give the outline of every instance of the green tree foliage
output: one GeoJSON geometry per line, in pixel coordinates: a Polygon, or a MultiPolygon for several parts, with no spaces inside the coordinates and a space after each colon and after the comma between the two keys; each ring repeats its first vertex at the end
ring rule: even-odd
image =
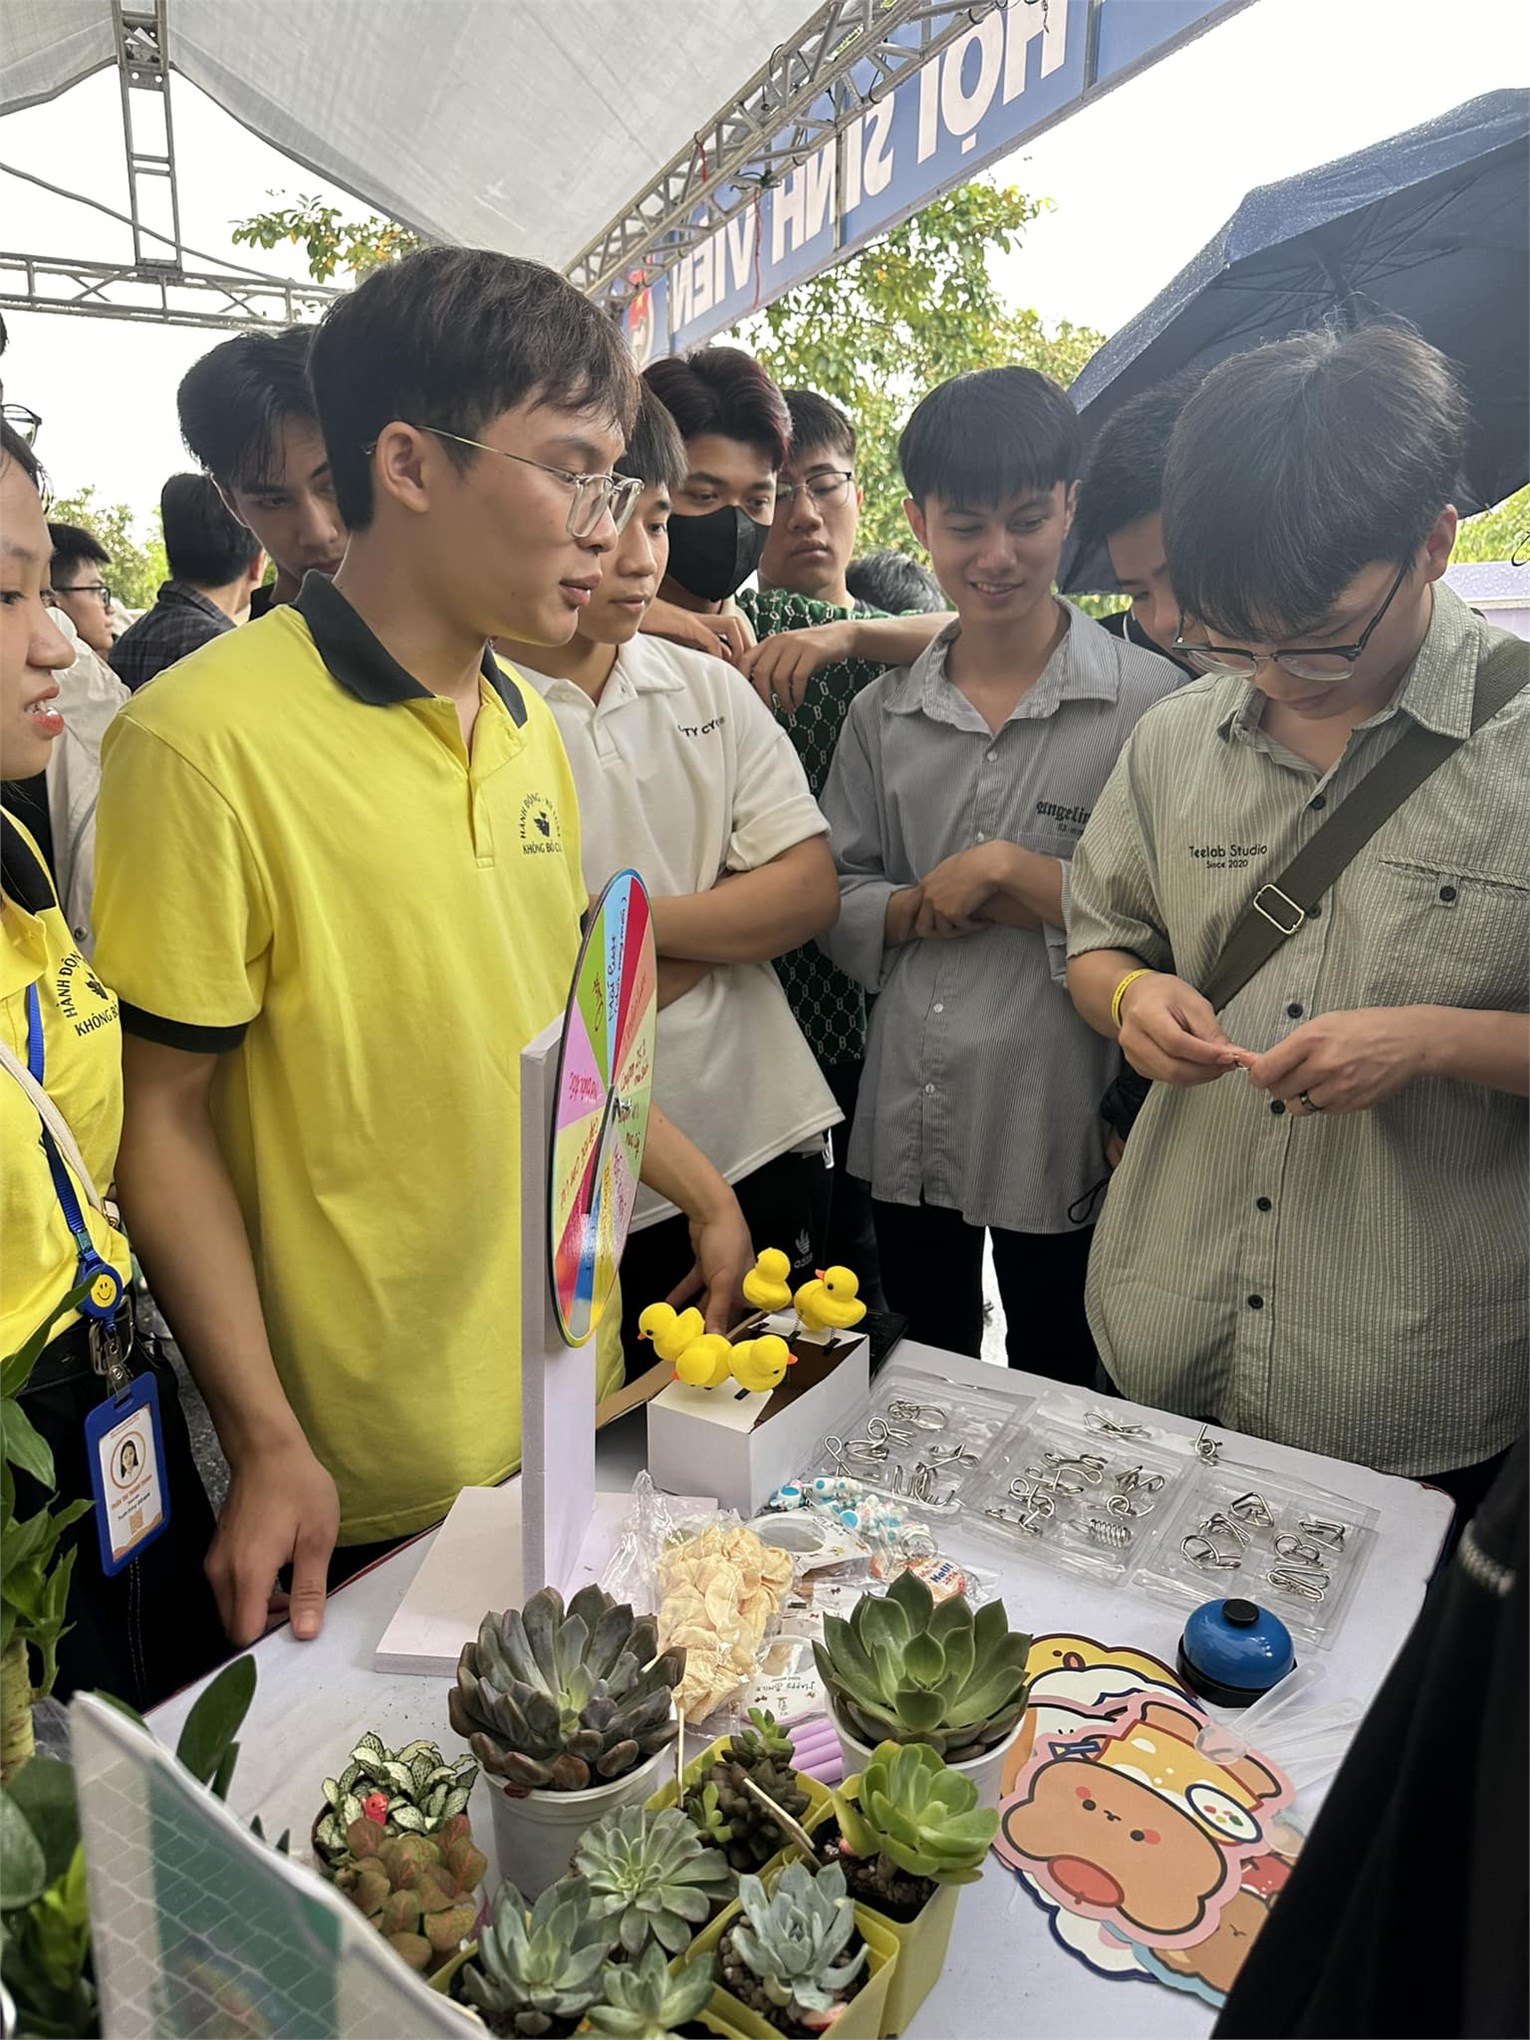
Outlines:
{"type": "Polygon", "coordinates": [[[49,519],[78,525],[93,534],[111,555],[111,564],[101,575],[119,602],[129,609],[138,610],[152,605],[159,586],[169,575],[158,508],[153,509],[145,529],[128,505],[97,503],[94,485],[88,485],[73,495],[49,500],[49,519]]]}
{"type": "Polygon", "coordinates": [[[1493,508],[1467,520],[1460,527],[1452,556],[1454,562],[1492,562],[1499,561],[1530,562],[1530,487],[1526,487],[1493,508]]]}
{"type": "Polygon", "coordinates": [[[902,511],[903,490],[896,454],[897,434],[920,395],[956,373],[1009,363],[1033,367],[1067,385],[1104,337],[1066,322],[1050,333],[1035,311],[1006,306],[991,276],[991,258],[1017,249],[1030,222],[1051,205],[1013,189],[975,183],[948,192],[862,252],[795,288],[743,323],[730,338],[755,353],[783,387],[810,387],[840,404],[854,419],[859,436],[858,471],[865,492],[860,541],[863,551],[890,546],[917,552],[902,511]]]}
{"type": "Polygon", "coordinates": [[[304,247],[310,275],[318,282],[330,282],[339,271],[359,276],[384,262],[399,259],[425,244],[418,235],[388,218],[373,214],[360,221],[344,220],[338,208],[324,203],[316,196],[299,196],[295,204],[283,204],[234,224],[230,235],[234,244],[271,249],[283,243],[304,247]]]}

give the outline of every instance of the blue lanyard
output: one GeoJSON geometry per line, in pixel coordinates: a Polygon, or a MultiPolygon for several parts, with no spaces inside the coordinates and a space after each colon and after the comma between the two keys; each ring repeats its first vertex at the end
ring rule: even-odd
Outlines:
{"type": "MultiPolygon", "coordinates": [[[[113,1322],[124,1287],[119,1275],[96,1250],[90,1236],[78,1196],[51,1132],[44,1120],[40,1131],[56,1196],[77,1253],[77,1285],[88,1289],[79,1307],[82,1313],[108,1326],[113,1322]]],[[[27,987],[27,1064],[33,1080],[41,1086],[44,1078],[45,1052],[40,999],[35,981],[27,987]]]]}

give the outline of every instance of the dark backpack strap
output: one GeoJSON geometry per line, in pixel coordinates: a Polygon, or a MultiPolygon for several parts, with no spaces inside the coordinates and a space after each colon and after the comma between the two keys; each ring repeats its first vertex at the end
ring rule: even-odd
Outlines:
{"type": "MultiPolygon", "coordinates": [[[[1465,742],[1414,724],[1352,790],[1278,877],[1261,885],[1231,931],[1201,990],[1215,1011],[1224,1008],[1299,927],[1367,842],[1433,772],[1465,742]]],[[[1530,643],[1505,635],[1477,665],[1470,732],[1474,734],[1530,682],[1530,643]]]]}

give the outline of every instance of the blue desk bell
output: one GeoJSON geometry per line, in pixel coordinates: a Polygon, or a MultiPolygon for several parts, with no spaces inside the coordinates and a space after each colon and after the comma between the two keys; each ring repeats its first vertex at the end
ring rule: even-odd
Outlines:
{"type": "Polygon", "coordinates": [[[1263,1696],[1291,1671],[1296,1663],[1292,1638],[1282,1620],[1245,1598],[1211,1601],[1196,1609],[1187,1621],[1178,1650],[1178,1671],[1194,1692],[1215,1705],[1245,1708],[1263,1696]]]}

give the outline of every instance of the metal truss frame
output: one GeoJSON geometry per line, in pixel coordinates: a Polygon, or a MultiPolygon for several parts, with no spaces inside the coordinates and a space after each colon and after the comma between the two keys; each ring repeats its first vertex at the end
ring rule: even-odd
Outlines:
{"type": "Polygon", "coordinates": [[[238,329],[260,324],[287,325],[315,317],[338,292],[326,286],[279,278],[203,255],[183,244],[169,81],[166,0],[133,5],[111,0],[127,171],[129,212],[125,215],[37,178],[47,189],[106,213],[132,230],[133,261],[116,264],[0,252],[0,308],[111,318],[133,322],[238,329]],[[150,224],[147,216],[164,200],[168,203],[168,233],[150,224]],[[210,266],[187,268],[187,255],[210,266]]]}
{"type": "Polygon", "coordinates": [[[860,112],[997,8],[1002,0],[971,0],[957,7],[928,4],[930,0],[827,0],[731,101],[696,134],[690,147],[672,160],[564,269],[568,278],[587,294],[625,296],[658,273],[729,219],[749,209],[759,188],[769,188],[834,138],[860,112]]]}

